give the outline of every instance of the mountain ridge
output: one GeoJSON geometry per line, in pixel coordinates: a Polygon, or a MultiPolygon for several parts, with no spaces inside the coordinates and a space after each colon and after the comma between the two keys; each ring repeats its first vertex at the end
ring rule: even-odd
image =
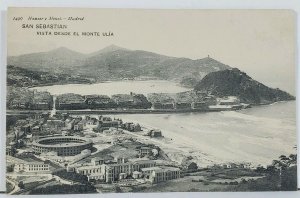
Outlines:
{"type": "Polygon", "coordinates": [[[111,45],[92,53],[84,54],[62,47],[46,52],[34,53],[17,56],[12,56],[8,57],[8,64],[33,70],[52,72],[52,71],[76,75],[77,74],[92,77],[101,80],[110,80],[128,78],[135,78],[141,76],[150,76],[160,79],[181,81],[185,77],[189,76],[197,79],[201,79],[208,73],[230,68],[231,67],[211,58],[204,58],[195,60],[181,57],[180,58],[168,56],[142,50],[132,50],[114,45],[111,45]]]}
{"type": "Polygon", "coordinates": [[[130,51],[132,50],[128,49],[112,44],[112,45],[107,46],[97,51],[90,53],[87,54],[87,56],[90,56],[88,57],[94,56],[99,54],[111,52],[119,50],[125,50],[130,51]]]}

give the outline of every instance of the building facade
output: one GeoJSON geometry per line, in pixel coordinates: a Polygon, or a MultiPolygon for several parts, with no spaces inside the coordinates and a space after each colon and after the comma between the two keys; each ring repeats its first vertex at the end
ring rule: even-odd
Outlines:
{"type": "Polygon", "coordinates": [[[50,171],[49,164],[45,164],[41,162],[42,163],[34,162],[26,162],[22,163],[16,163],[14,167],[14,172],[27,172],[25,173],[32,172],[43,172],[50,171]]]}
{"type": "Polygon", "coordinates": [[[137,172],[141,171],[142,168],[148,168],[153,167],[156,165],[155,161],[149,160],[137,160],[139,161],[120,163],[113,163],[97,165],[85,166],[76,168],[76,172],[80,174],[85,175],[87,176],[89,180],[101,180],[107,183],[111,183],[116,181],[120,179],[125,179],[127,176],[132,175],[133,177],[133,173],[135,173],[135,177],[137,177],[137,172]]]}

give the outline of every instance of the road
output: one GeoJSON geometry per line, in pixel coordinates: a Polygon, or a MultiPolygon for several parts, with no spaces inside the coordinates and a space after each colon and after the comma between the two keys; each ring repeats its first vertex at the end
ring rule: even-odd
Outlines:
{"type": "Polygon", "coordinates": [[[15,181],[11,179],[10,180],[7,176],[6,179],[6,181],[12,184],[14,187],[12,191],[7,194],[11,195],[21,190],[20,189],[18,186],[17,181],[15,181]]]}

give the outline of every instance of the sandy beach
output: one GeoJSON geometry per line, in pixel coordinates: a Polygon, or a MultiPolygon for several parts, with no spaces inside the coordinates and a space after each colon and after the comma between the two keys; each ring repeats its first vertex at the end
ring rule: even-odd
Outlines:
{"type": "MultiPolygon", "coordinates": [[[[296,137],[295,102],[283,102],[240,111],[223,112],[201,113],[150,115],[130,115],[126,114],[122,115],[116,115],[115,117],[123,119],[122,121],[138,123],[145,128],[146,132],[149,129],[160,129],[166,139],[146,139],[158,145],[168,154],[178,161],[184,156],[192,156],[194,161],[198,162],[199,166],[203,167],[217,163],[228,163],[232,162],[239,163],[250,163],[255,166],[260,165],[269,165],[272,161],[282,155],[288,155],[296,152],[294,148],[297,142],[296,137]]],[[[134,135],[141,141],[147,137],[134,135]]]]}

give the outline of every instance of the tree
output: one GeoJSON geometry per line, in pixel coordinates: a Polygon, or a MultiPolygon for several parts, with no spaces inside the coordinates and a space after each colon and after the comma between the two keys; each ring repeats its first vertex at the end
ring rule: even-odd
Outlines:
{"type": "Polygon", "coordinates": [[[260,173],[264,173],[266,169],[262,166],[258,166],[256,169],[256,172],[260,173]]]}
{"type": "Polygon", "coordinates": [[[292,166],[294,167],[291,167],[286,170],[284,170],[282,171],[281,186],[280,190],[287,191],[293,191],[297,190],[297,170],[296,166],[292,166]]]}
{"type": "Polygon", "coordinates": [[[279,158],[285,168],[290,166],[290,158],[284,155],[281,155],[279,158]]]}
{"type": "Polygon", "coordinates": [[[297,154],[292,154],[290,155],[289,156],[289,160],[290,164],[296,164],[297,162],[297,154]]]}
{"type": "Polygon", "coordinates": [[[287,168],[288,166],[285,161],[279,160],[273,160],[272,165],[278,170],[287,168]]]}
{"type": "Polygon", "coordinates": [[[267,167],[266,172],[271,174],[276,172],[276,167],[274,165],[270,165],[268,166],[267,167]]]}
{"type": "Polygon", "coordinates": [[[7,172],[13,172],[14,168],[13,166],[7,166],[6,169],[7,172]]]}
{"type": "Polygon", "coordinates": [[[18,184],[18,186],[20,189],[24,189],[25,187],[24,183],[22,182],[24,181],[20,181],[18,184]]]}
{"type": "Polygon", "coordinates": [[[198,169],[198,165],[194,162],[190,162],[187,166],[187,169],[190,170],[197,170],[198,169]]]}
{"type": "Polygon", "coordinates": [[[120,187],[118,186],[116,186],[115,192],[117,193],[121,193],[122,191],[120,187]]]}

